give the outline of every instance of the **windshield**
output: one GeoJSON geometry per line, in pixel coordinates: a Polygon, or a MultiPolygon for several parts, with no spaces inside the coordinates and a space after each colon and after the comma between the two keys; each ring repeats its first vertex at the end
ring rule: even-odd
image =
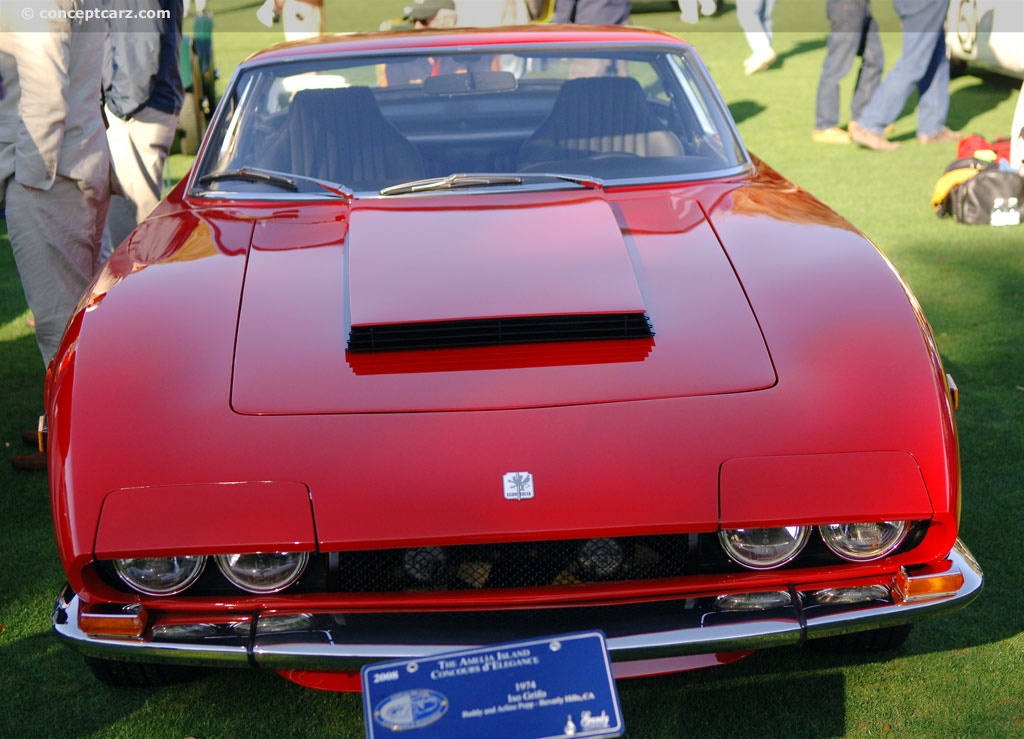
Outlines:
{"type": "Polygon", "coordinates": [[[734,172],[748,162],[729,115],[701,66],[687,50],[658,48],[584,48],[521,48],[480,53],[464,49],[382,57],[330,57],[273,63],[240,72],[229,91],[195,179],[193,194],[211,196],[292,197],[347,192],[391,196],[434,189],[430,180],[439,180],[436,189],[554,183],[558,185],[694,179],[734,172]]]}

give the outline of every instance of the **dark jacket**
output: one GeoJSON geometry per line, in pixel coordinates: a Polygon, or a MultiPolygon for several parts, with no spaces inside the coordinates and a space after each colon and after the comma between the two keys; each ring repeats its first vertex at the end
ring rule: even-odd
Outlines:
{"type": "Polygon", "coordinates": [[[128,119],[144,107],[175,115],[180,112],[184,95],[179,66],[179,49],[182,37],[183,6],[181,0],[104,0],[104,7],[121,17],[109,18],[103,79],[103,88],[106,105],[119,118],[128,119]],[[167,17],[154,17],[159,14],[167,17]]]}

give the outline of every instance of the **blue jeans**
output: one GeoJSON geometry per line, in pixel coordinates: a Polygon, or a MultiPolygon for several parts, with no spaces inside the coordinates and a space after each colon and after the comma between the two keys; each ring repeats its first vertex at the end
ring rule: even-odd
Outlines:
{"type": "Polygon", "coordinates": [[[823,130],[838,126],[840,101],[840,82],[851,70],[855,57],[861,56],[862,60],[853,97],[851,101],[851,118],[857,121],[881,81],[884,65],[884,52],[881,44],[877,21],[873,18],[869,0],[827,0],[827,13],[830,23],[830,31],[827,42],[827,50],[817,92],[815,130],[823,130]]]}
{"type": "Polygon", "coordinates": [[[899,116],[914,89],[918,89],[917,136],[935,135],[945,128],[949,105],[949,63],[947,59],[943,26],[949,5],[949,0],[893,0],[894,7],[903,25],[901,55],[874,95],[857,122],[864,128],[879,134],[899,116]]]}

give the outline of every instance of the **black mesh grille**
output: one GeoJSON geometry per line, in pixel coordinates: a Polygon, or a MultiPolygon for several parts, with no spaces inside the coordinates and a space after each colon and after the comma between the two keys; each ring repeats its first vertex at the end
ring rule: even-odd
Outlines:
{"type": "Polygon", "coordinates": [[[352,352],[378,352],[537,343],[648,338],[654,336],[648,317],[642,313],[615,313],[609,314],[544,316],[444,321],[364,326],[352,326],[347,349],[352,352]]]}
{"type": "Polygon", "coordinates": [[[429,547],[410,549],[340,553],[336,581],[330,588],[343,592],[447,591],[548,586],[622,580],[643,580],[684,575],[686,567],[688,538],[684,536],[657,536],[610,539],[600,539],[447,547],[429,547]]]}

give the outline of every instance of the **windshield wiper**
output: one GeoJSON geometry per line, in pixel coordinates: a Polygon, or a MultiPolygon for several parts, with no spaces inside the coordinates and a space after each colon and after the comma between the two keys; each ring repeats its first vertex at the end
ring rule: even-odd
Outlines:
{"type": "Polygon", "coordinates": [[[317,186],[337,197],[348,199],[353,198],[353,192],[343,185],[311,177],[304,176],[251,167],[241,167],[241,168],[203,175],[198,179],[198,183],[204,186],[214,182],[229,180],[240,180],[271,185],[294,192],[300,192],[299,182],[309,183],[317,186]]]}
{"type": "Polygon", "coordinates": [[[591,189],[603,189],[603,182],[597,178],[573,175],[552,173],[461,173],[446,176],[412,181],[380,189],[380,194],[386,196],[464,188],[512,185],[516,186],[540,179],[554,179],[573,183],[591,189]]]}
{"type": "Polygon", "coordinates": [[[384,196],[460,188],[500,185],[517,185],[522,184],[522,176],[514,174],[494,174],[486,173],[472,174],[463,173],[449,175],[445,177],[432,178],[412,181],[384,188],[379,193],[384,196]]]}
{"type": "Polygon", "coordinates": [[[573,183],[589,189],[604,189],[604,181],[600,178],[588,176],[557,173],[530,173],[529,177],[551,178],[573,183]]]}

